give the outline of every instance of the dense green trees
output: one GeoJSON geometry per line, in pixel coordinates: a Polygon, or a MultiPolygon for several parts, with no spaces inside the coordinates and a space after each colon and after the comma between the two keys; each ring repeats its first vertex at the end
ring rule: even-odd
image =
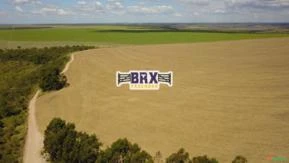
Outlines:
{"type": "Polygon", "coordinates": [[[55,61],[60,60],[66,57],[69,53],[77,51],[86,50],[92,48],[94,48],[90,46],[66,46],[62,47],[57,47],[33,48],[21,49],[23,48],[13,49],[1,49],[0,52],[0,58],[1,62],[8,61],[13,61],[11,60],[17,61],[21,60],[22,61],[26,61],[31,62],[37,65],[43,65],[48,63],[52,61],[54,62],[55,61]]]}
{"type": "Polygon", "coordinates": [[[26,132],[27,109],[28,103],[33,93],[40,86],[44,91],[61,89],[66,83],[66,78],[60,74],[60,70],[64,67],[69,58],[69,53],[76,51],[89,49],[93,47],[81,46],[66,46],[64,47],[37,48],[21,49],[22,48],[14,49],[0,49],[0,124],[0,162],[22,162],[22,151],[24,144],[26,132]]]}
{"type": "Polygon", "coordinates": [[[58,118],[54,118],[50,123],[47,128],[45,132],[44,148],[45,152],[49,154],[49,158],[51,162],[63,162],[76,163],[81,162],[90,163],[94,163],[99,155],[99,148],[101,144],[98,140],[95,135],[86,135],[88,134],[75,131],[75,125],[67,122],[67,124],[62,120],[58,118]]]}
{"type": "Polygon", "coordinates": [[[152,163],[153,161],[151,156],[145,151],[141,150],[141,149],[137,144],[133,144],[131,143],[126,139],[119,139],[112,144],[112,145],[105,150],[101,152],[101,155],[97,162],[102,163],[113,163],[117,162],[130,163],[152,163]]]}
{"type": "Polygon", "coordinates": [[[58,90],[64,87],[67,83],[67,79],[65,75],[60,74],[60,70],[56,68],[55,68],[53,69],[52,69],[48,72],[44,74],[40,81],[39,87],[40,85],[40,87],[43,91],[58,90]]]}
{"type": "Polygon", "coordinates": [[[86,163],[92,163],[96,162],[101,163],[116,163],[120,162],[127,163],[153,163],[152,157],[148,153],[144,151],[136,144],[132,144],[126,139],[120,139],[115,142],[109,147],[101,152],[100,149],[101,144],[98,140],[95,135],[89,135],[85,133],[75,131],[75,125],[71,123],[67,123],[59,118],[54,118],[49,124],[45,131],[44,146],[44,153],[48,154],[50,162],[58,162],[77,163],[81,162],[86,163]]]}
{"type": "MultiPolygon", "coordinates": [[[[157,152],[156,156],[154,158],[148,153],[140,148],[139,145],[129,142],[126,138],[117,140],[110,146],[105,149],[101,150],[101,144],[95,135],[89,135],[85,133],[79,132],[75,130],[75,125],[71,123],[66,123],[65,121],[58,118],[54,118],[49,124],[45,131],[44,144],[44,151],[49,157],[49,161],[56,163],[60,162],[67,163],[91,163],[89,162],[98,163],[150,163],[157,162],[155,163],[163,162],[161,157],[161,153],[157,152]]],[[[182,148],[175,153],[173,153],[166,159],[166,163],[219,163],[215,158],[210,158],[205,155],[190,158],[189,153],[182,148]]],[[[247,163],[247,159],[242,156],[237,156],[232,163],[247,163]]]]}

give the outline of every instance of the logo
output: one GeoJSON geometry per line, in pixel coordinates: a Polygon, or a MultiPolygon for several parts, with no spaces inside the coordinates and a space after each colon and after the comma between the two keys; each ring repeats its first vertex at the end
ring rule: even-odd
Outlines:
{"type": "Polygon", "coordinates": [[[168,85],[166,86],[172,87],[173,85],[173,72],[169,71],[170,72],[161,72],[153,70],[137,70],[135,71],[123,72],[117,71],[116,74],[116,83],[117,87],[120,87],[125,84],[128,84],[130,90],[159,90],[161,84],[168,85]]]}

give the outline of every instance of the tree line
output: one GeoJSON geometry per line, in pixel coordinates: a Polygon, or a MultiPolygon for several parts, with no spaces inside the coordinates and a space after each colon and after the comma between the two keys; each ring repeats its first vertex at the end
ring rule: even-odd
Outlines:
{"type": "MultiPolygon", "coordinates": [[[[67,123],[63,120],[59,118],[53,118],[50,122],[45,131],[44,140],[44,150],[43,154],[47,157],[47,159],[53,163],[154,163],[152,162],[159,163],[164,162],[162,159],[161,153],[158,151],[154,157],[144,150],[136,143],[132,143],[125,138],[119,139],[114,142],[108,147],[104,149],[101,149],[102,144],[96,136],[97,135],[89,135],[83,132],[79,132],[75,130],[75,125],[72,123],[67,123]]],[[[219,163],[215,158],[210,158],[204,154],[204,156],[190,157],[189,153],[184,150],[186,149],[180,148],[176,153],[172,153],[169,157],[165,159],[166,163],[219,163]]],[[[247,159],[242,156],[237,156],[231,163],[247,163],[247,159]]]]}

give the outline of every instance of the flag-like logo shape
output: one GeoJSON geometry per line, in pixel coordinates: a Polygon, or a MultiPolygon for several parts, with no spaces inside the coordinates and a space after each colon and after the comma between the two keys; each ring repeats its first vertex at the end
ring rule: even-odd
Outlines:
{"type": "Polygon", "coordinates": [[[130,90],[159,90],[160,86],[160,84],[164,84],[170,87],[174,86],[173,85],[173,72],[171,71],[166,72],[162,72],[155,70],[132,70],[134,71],[124,72],[116,71],[116,86],[119,87],[125,84],[128,84],[130,90]]]}

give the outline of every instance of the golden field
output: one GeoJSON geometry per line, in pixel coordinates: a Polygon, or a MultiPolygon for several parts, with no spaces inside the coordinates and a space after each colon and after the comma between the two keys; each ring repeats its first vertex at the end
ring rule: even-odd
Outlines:
{"type": "Polygon", "coordinates": [[[36,103],[36,113],[37,121],[42,132],[53,117],[60,117],[76,124],[77,129],[91,133],[95,133],[105,146],[110,144],[118,138],[125,137],[138,144],[153,155],[160,150],[165,157],[183,147],[193,156],[206,154],[211,157],[215,157],[222,163],[230,162],[237,155],[245,155],[251,163],[268,162],[265,158],[269,155],[283,156],[289,158],[289,38],[277,38],[273,39],[233,41],[207,43],[176,44],[162,45],[127,46],[112,48],[104,48],[74,53],[75,59],[66,74],[69,80],[70,86],[60,91],[42,95],[36,103]],[[174,87],[161,86],[160,91],[130,91],[126,85],[118,89],[115,84],[115,75],[116,71],[149,70],[174,71],[174,87]]]}

